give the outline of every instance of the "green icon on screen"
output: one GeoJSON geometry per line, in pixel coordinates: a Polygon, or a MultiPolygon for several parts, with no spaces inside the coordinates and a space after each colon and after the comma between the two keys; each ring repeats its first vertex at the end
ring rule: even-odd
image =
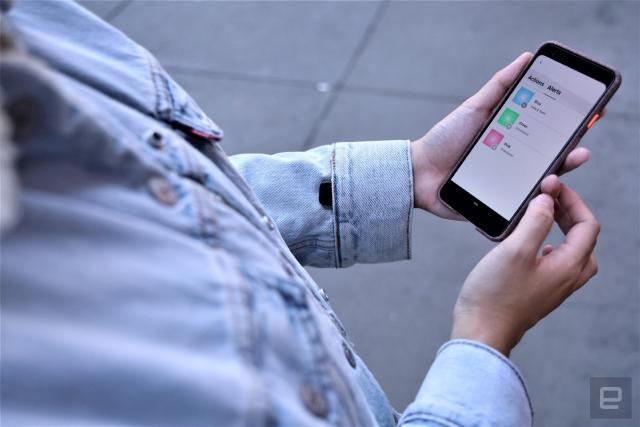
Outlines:
{"type": "Polygon", "coordinates": [[[504,126],[508,129],[510,129],[514,123],[515,123],[519,116],[520,115],[516,112],[508,108],[506,108],[498,120],[498,123],[504,126]]]}

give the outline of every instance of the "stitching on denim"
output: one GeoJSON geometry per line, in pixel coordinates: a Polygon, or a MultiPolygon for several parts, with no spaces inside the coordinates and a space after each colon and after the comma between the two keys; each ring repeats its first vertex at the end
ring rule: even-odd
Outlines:
{"type": "Polygon", "coordinates": [[[180,174],[184,175],[190,174],[193,169],[195,169],[191,158],[189,154],[185,145],[180,140],[177,144],[184,160],[184,165],[180,165],[181,169],[180,174]]]}
{"type": "Polygon", "coordinates": [[[253,366],[256,366],[257,356],[257,350],[255,340],[255,331],[252,323],[253,319],[252,301],[253,293],[247,277],[239,273],[235,286],[227,286],[230,305],[230,311],[233,321],[233,336],[236,347],[240,355],[253,366]]]}
{"type": "MultiPolygon", "coordinates": [[[[328,358],[330,373],[334,379],[334,384],[340,386],[342,390],[341,395],[349,397],[341,400],[348,408],[347,414],[351,420],[351,425],[359,425],[363,426],[367,425],[366,420],[363,419],[362,411],[359,411],[357,407],[357,399],[354,392],[336,362],[333,358],[328,358]],[[359,423],[353,423],[354,419],[358,419],[359,423]]],[[[337,388],[335,391],[338,392],[337,388]]]]}
{"type": "Polygon", "coordinates": [[[307,245],[291,246],[289,247],[290,251],[298,251],[304,249],[311,249],[324,252],[328,252],[329,253],[333,251],[335,249],[332,247],[328,247],[310,244],[305,244],[307,245]]]}
{"type": "Polygon", "coordinates": [[[237,303],[231,305],[232,317],[235,310],[235,318],[241,320],[232,325],[234,333],[233,337],[240,355],[247,363],[248,367],[252,372],[250,384],[251,402],[248,408],[248,419],[261,423],[263,419],[268,419],[272,416],[273,410],[272,403],[266,392],[266,383],[261,369],[262,365],[262,360],[259,328],[260,324],[256,318],[256,309],[255,296],[257,291],[255,280],[250,280],[243,266],[239,266],[240,274],[237,286],[229,288],[231,296],[238,298],[231,301],[237,303]]]}
{"type": "Polygon", "coordinates": [[[156,105],[156,115],[158,119],[165,120],[170,117],[170,114],[163,114],[161,102],[163,99],[171,104],[168,108],[172,108],[173,104],[170,99],[170,96],[167,92],[166,82],[164,80],[163,73],[154,57],[147,51],[144,48],[143,51],[147,57],[148,63],[150,66],[155,89],[157,102],[156,105]]]}
{"type": "MultiPolygon", "coordinates": [[[[336,384],[329,380],[331,377],[336,378],[344,385],[347,391],[347,395],[341,394],[350,399],[350,406],[354,407],[355,398],[349,386],[347,381],[340,370],[336,370],[335,363],[328,351],[328,347],[323,341],[323,337],[320,328],[313,315],[309,307],[298,307],[298,314],[303,326],[307,332],[306,336],[308,337],[317,363],[313,363],[313,373],[316,377],[320,386],[326,395],[332,392],[336,392],[336,384]],[[331,375],[332,370],[334,375],[331,375]]],[[[358,414],[349,413],[349,418],[354,421],[358,414]]],[[[331,319],[336,318],[333,313],[329,312],[331,319]]],[[[348,426],[359,424],[351,422],[348,426]]]]}
{"type": "Polygon", "coordinates": [[[329,253],[333,253],[334,249],[332,248],[323,247],[319,246],[302,246],[304,247],[299,247],[291,249],[292,251],[296,251],[296,252],[302,249],[306,249],[310,248],[316,250],[314,251],[329,253]]]}
{"type": "Polygon", "coordinates": [[[341,267],[342,262],[341,255],[340,229],[339,214],[339,203],[337,183],[336,156],[337,145],[335,142],[332,146],[331,163],[331,179],[332,187],[333,205],[334,227],[335,253],[334,257],[335,259],[335,267],[337,268],[341,267]]]}
{"type": "Polygon", "coordinates": [[[288,245],[289,249],[297,249],[309,247],[314,247],[329,250],[333,250],[335,241],[331,240],[325,240],[317,238],[308,238],[288,245]]]}
{"type": "Polygon", "coordinates": [[[411,233],[410,235],[411,227],[412,215],[414,203],[414,191],[413,172],[411,158],[411,152],[410,141],[407,141],[406,148],[406,157],[407,161],[409,178],[410,186],[410,201],[408,209],[406,234],[407,238],[407,254],[408,258],[411,258],[411,233]]]}
{"type": "MultiPolygon", "coordinates": [[[[296,334],[307,341],[313,354],[311,363],[305,366],[305,376],[320,388],[326,396],[335,396],[337,383],[331,380],[336,378],[344,384],[348,383],[346,379],[339,376],[339,372],[333,372],[335,365],[326,345],[320,327],[307,302],[309,289],[303,286],[298,286],[297,282],[285,279],[273,278],[268,275],[267,277],[261,276],[261,281],[281,295],[285,300],[286,311],[292,325],[300,333],[296,334]],[[290,292],[298,289],[301,292],[290,292]]],[[[342,397],[350,399],[350,406],[354,406],[355,398],[350,394],[346,395],[342,392],[342,397]]],[[[243,275],[251,281],[255,276],[243,268],[243,275]]],[[[335,322],[335,317],[332,312],[325,310],[331,319],[335,322]]],[[[348,414],[352,421],[357,419],[351,410],[348,414]]],[[[340,420],[331,420],[338,425],[340,420]]],[[[337,412],[332,412],[332,416],[337,416],[337,412]]],[[[348,425],[358,425],[351,421],[348,425]]],[[[312,291],[312,296],[316,296],[312,291]]]]}
{"type": "Polygon", "coordinates": [[[333,242],[329,245],[310,240],[308,241],[302,242],[291,245],[289,245],[289,249],[323,249],[329,251],[333,251],[333,242]]]}
{"type": "Polygon", "coordinates": [[[310,344],[314,360],[311,364],[311,375],[322,390],[324,395],[328,396],[332,388],[327,374],[327,370],[330,357],[327,352],[323,342],[321,332],[308,307],[301,309],[299,307],[297,311],[301,326],[306,332],[305,334],[310,344]]]}
{"type": "Polygon", "coordinates": [[[311,237],[307,237],[303,239],[297,241],[292,244],[296,244],[300,242],[315,241],[323,243],[325,243],[333,245],[334,241],[333,239],[324,239],[320,237],[316,237],[315,236],[311,237]]]}
{"type": "Polygon", "coordinates": [[[156,115],[159,115],[160,105],[160,97],[159,90],[151,58],[149,53],[143,48],[138,48],[142,51],[147,63],[148,69],[149,69],[150,79],[152,83],[154,88],[155,103],[155,109],[156,115]]]}
{"type": "Polygon", "coordinates": [[[162,161],[166,169],[181,175],[182,171],[180,170],[181,164],[181,160],[178,151],[179,149],[177,145],[169,141],[166,145],[165,150],[152,150],[153,154],[162,161]]]}
{"type": "Polygon", "coordinates": [[[325,311],[329,316],[331,320],[334,325],[338,330],[339,331],[341,336],[346,339],[351,347],[355,347],[354,343],[350,340],[348,336],[344,327],[337,316],[333,311],[329,305],[325,310],[325,311]]]}
{"type": "Polygon", "coordinates": [[[208,236],[206,223],[204,216],[204,208],[205,202],[200,195],[200,190],[195,182],[189,181],[185,181],[189,183],[189,191],[193,196],[196,202],[194,207],[197,215],[198,221],[198,237],[207,243],[213,246],[213,239],[208,236]]]}
{"type": "Polygon", "coordinates": [[[445,349],[450,346],[459,344],[462,345],[467,345],[484,351],[495,356],[511,370],[515,374],[519,381],[522,387],[529,406],[530,414],[533,420],[533,415],[534,415],[530,397],[529,395],[523,379],[520,374],[508,360],[506,357],[491,348],[481,345],[471,341],[465,340],[454,340],[446,343],[439,349],[438,354],[439,354],[445,349]]]}
{"type": "Polygon", "coordinates": [[[170,109],[167,115],[170,120],[173,120],[175,109],[176,111],[176,104],[174,95],[168,77],[164,74],[160,74],[161,80],[165,86],[165,90],[169,100],[170,104],[170,109]]]}
{"type": "Polygon", "coordinates": [[[350,263],[355,263],[359,261],[360,239],[360,232],[365,230],[360,230],[361,219],[358,215],[354,215],[354,213],[359,207],[355,200],[357,194],[359,193],[355,187],[356,182],[353,178],[354,172],[354,157],[355,145],[352,143],[347,143],[346,146],[347,155],[345,157],[345,161],[347,165],[347,170],[344,176],[348,177],[348,191],[347,191],[349,203],[345,222],[351,225],[348,229],[349,233],[349,250],[348,254],[350,263]]]}
{"type": "Polygon", "coordinates": [[[216,236],[216,232],[218,229],[218,220],[216,208],[217,201],[215,199],[212,195],[213,193],[205,187],[199,184],[196,184],[204,196],[203,217],[206,237],[211,246],[215,247],[219,246],[216,236]]]}
{"type": "Polygon", "coordinates": [[[156,112],[157,117],[163,120],[171,120],[175,107],[175,100],[170,88],[168,78],[155,59],[149,52],[143,49],[143,51],[147,57],[148,64],[150,65],[151,70],[154,81],[154,87],[156,90],[157,95],[156,112]],[[162,112],[160,103],[161,95],[168,104],[168,110],[166,114],[162,112]]]}
{"type": "Polygon", "coordinates": [[[434,422],[441,426],[446,427],[451,427],[452,425],[458,427],[466,427],[457,421],[445,416],[435,414],[417,410],[418,411],[412,411],[408,414],[403,417],[402,422],[423,421],[434,422]]]}

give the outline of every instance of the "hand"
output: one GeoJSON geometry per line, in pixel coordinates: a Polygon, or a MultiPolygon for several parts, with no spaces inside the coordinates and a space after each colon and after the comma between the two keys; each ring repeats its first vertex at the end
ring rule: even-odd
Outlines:
{"type": "MultiPolygon", "coordinates": [[[[460,215],[454,212],[440,202],[437,196],[438,189],[466,148],[480,129],[518,75],[532,57],[532,53],[523,53],[512,63],[498,72],[475,94],[437,124],[421,139],[411,142],[411,153],[413,166],[415,206],[447,219],[463,219],[460,215]]],[[[579,147],[573,150],[567,157],[560,174],[570,171],[586,162],[590,155],[588,149],[579,147]]]]}
{"type": "Polygon", "coordinates": [[[586,283],[597,271],[596,259],[593,253],[600,227],[594,216],[576,193],[559,182],[557,177],[552,175],[543,180],[543,193],[531,201],[526,212],[512,234],[483,258],[468,276],[462,288],[455,306],[452,339],[461,338],[475,340],[488,345],[508,356],[511,350],[520,340],[525,332],[560,305],[566,298],[586,283]],[[566,236],[564,242],[556,248],[546,245],[538,256],[541,246],[549,232],[554,220],[554,202],[552,196],[557,196],[555,219],[566,236]]]}

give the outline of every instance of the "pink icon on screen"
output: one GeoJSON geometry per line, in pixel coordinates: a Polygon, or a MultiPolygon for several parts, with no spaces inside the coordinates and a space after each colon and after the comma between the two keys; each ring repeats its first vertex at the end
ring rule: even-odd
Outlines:
{"type": "Polygon", "coordinates": [[[498,146],[504,137],[504,135],[497,131],[492,129],[483,140],[483,144],[489,146],[491,149],[496,150],[498,146]]]}

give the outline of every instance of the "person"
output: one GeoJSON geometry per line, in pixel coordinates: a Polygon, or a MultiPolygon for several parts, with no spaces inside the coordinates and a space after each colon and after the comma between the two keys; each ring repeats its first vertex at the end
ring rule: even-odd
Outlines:
{"type": "MultiPolygon", "coordinates": [[[[218,425],[469,426],[474,425],[523,426],[532,424],[532,409],[522,376],[507,356],[526,332],[597,272],[593,251],[600,225],[577,194],[550,175],[513,233],[484,257],[467,277],[454,309],[451,340],[442,345],[415,399],[402,414],[396,412],[354,348],[323,291],[301,266],[337,267],[410,258],[410,221],[414,207],[448,219],[461,219],[439,202],[435,191],[532,54],[526,53],[495,74],[488,83],[418,140],[338,143],[299,153],[226,156],[220,146],[221,130],[143,48],[77,4],[69,2],[2,1],[1,86],[4,117],[2,217],[2,425],[218,425]],[[562,245],[541,247],[555,219],[566,236],[562,245]]],[[[590,153],[579,147],[567,157],[563,173],[583,164],[590,153]]]]}

